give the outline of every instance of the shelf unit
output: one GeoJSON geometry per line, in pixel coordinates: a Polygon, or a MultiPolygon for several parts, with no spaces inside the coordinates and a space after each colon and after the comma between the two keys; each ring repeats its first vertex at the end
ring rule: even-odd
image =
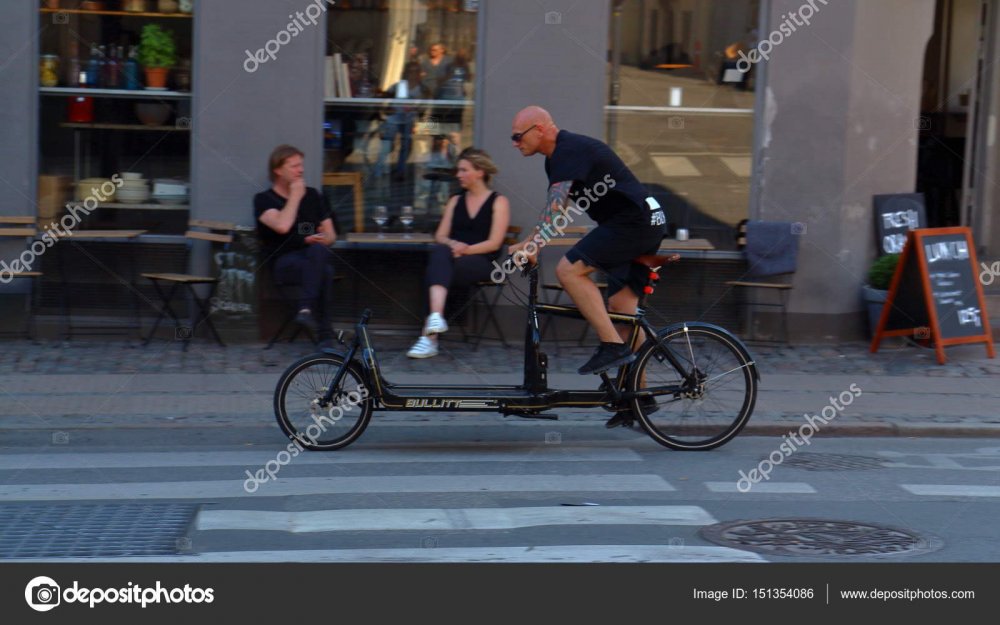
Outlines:
{"type": "Polygon", "coordinates": [[[40,13],[59,14],[92,15],[108,16],[131,17],[166,18],[190,19],[194,16],[189,13],[169,13],[147,12],[136,12],[116,10],[97,10],[50,8],[41,8],[40,13]]]}
{"type": "Polygon", "coordinates": [[[141,99],[182,100],[191,98],[191,93],[184,91],[140,89],[133,90],[121,89],[114,89],[67,87],[39,87],[39,94],[53,96],[70,96],[79,95],[91,97],[130,99],[141,99]]]}
{"type": "Polygon", "coordinates": [[[101,203],[97,205],[99,209],[143,210],[180,210],[185,211],[190,208],[189,204],[170,204],[148,203],[124,203],[113,202],[109,203],[101,203]]]}
{"type": "Polygon", "coordinates": [[[175,126],[170,126],[134,124],[94,123],[87,123],[66,122],[60,123],[60,127],[73,129],[94,130],[115,130],[138,131],[182,132],[189,132],[191,127],[175,126]]]}
{"type": "MultiPolygon", "coordinates": [[[[190,124],[147,125],[136,122],[126,110],[133,104],[157,102],[171,105],[179,119],[188,113],[193,94],[189,91],[151,89],[91,88],[61,86],[49,87],[37,86],[40,102],[49,113],[44,122],[54,132],[72,133],[72,179],[76,181],[90,175],[91,153],[96,147],[98,160],[103,158],[111,137],[153,132],[167,134],[185,143],[191,132],[190,124]],[[104,101],[100,106],[114,114],[101,121],[88,123],[68,122],[66,117],[57,117],[57,98],[69,99],[83,97],[104,101]]],[[[167,21],[163,27],[174,31],[180,57],[194,56],[189,48],[194,14],[179,12],[137,11],[39,7],[39,17],[49,43],[41,48],[61,52],[60,56],[67,55],[65,39],[74,37],[85,45],[84,38],[100,43],[110,33],[107,41],[112,45],[136,44],[143,24],[167,21]],[[79,19],[81,27],[78,32],[44,28],[50,22],[57,24],[76,24],[79,19]]],[[[138,211],[137,217],[147,210],[151,221],[161,220],[172,213],[190,211],[190,204],[158,203],[154,198],[143,202],[108,202],[97,205],[101,209],[119,211],[138,211]]],[[[174,167],[165,175],[187,177],[183,163],[174,167]]],[[[179,147],[170,151],[168,158],[175,158],[190,148],[179,147]]],[[[147,163],[153,172],[160,166],[158,160],[147,163]]],[[[141,135],[129,141],[145,142],[141,135]]],[[[80,57],[81,67],[86,63],[86,57],[80,57]]]]}

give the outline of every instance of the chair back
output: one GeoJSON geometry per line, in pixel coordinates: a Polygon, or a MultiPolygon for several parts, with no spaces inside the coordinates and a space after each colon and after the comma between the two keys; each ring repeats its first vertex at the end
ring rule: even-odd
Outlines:
{"type": "Polygon", "coordinates": [[[796,232],[796,224],[789,222],[768,222],[751,220],[746,223],[746,252],[748,264],[748,275],[755,277],[772,276],[795,273],[797,265],[797,256],[800,236],[796,232]]]}
{"type": "Polygon", "coordinates": [[[507,232],[504,241],[504,245],[511,245],[516,244],[519,240],[520,235],[522,231],[522,228],[518,226],[510,225],[507,230],[507,232]]]}
{"type": "Polygon", "coordinates": [[[0,237],[9,238],[19,237],[22,238],[29,238],[37,235],[36,218],[31,216],[0,216],[0,237]]]}

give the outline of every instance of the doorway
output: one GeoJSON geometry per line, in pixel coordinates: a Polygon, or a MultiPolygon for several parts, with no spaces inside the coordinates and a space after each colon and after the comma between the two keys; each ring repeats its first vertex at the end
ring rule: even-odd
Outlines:
{"type": "Polygon", "coordinates": [[[996,9],[993,0],[938,0],[936,5],[935,31],[928,43],[925,58],[921,108],[917,176],[917,191],[925,195],[929,227],[971,226],[976,233],[976,173],[983,159],[981,140],[983,124],[987,112],[988,90],[983,82],[990,80],[986,52],[989,48],[991,11],[996,9]]]}

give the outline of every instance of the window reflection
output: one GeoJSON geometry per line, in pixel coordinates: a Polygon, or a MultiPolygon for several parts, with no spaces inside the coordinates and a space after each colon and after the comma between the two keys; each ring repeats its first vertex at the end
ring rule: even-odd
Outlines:
{"type": "Polygon", "coordinates": [[[391,213],[387,231],[402,229],[398,216],[403,206],[414,206],[416,232],[432,230],[449,195],[457,190],[454,172],[456,154],[472,143],[477,3],[458,0],[355,0],[337,3],[328,13],[324,139],[324,171],[345,174],[344,183],[326,188],[325,193],[338,218],[338,225],[343,231],[374,230],[373,207],[385,204],[391,213]],[[356,217],[357,178],[360,182],[362,218],[356,217]]]}
{"type": "Polygon", "coordinates": [[[740,53],[756,45],[759,0],[617,0],[612,2],[609,39],[609,92],[607,112],[607,140],[667,210],[671,234],[678,228],[688,228],[691,237],[707,238],[719,249],[734,249],[733,228],[748,214],[752,153],[756,67],[745,73],[736,68],[740,53]]]}

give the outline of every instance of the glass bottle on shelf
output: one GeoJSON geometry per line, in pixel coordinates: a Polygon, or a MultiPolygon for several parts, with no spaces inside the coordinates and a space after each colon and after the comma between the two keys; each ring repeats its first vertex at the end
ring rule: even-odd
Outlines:
{"type": "Polygon", "coordinates": [[[116,89],[120,88],[120,62],[117,53],[117,47],[112,44],[109,48],[109,55],[105,62],[104,69],[104,87],[111,89],[116,89]]]}
{"type": "Polygon", "coordinates": [[[100,45],[98,49],[99,51],[97,81],[95,87],[101,88],[106,87],[106,70],[108,63],[107,50],[105,45],[100,45]]]}
{"type": "Polygon", "coordinates": [[[71,46],[71,50],[66,62],[66,80],[65,82],[68,87],[78,87],[80,78],[81,66],[79,56],[79,47],[75,44],[71,46]]]}
{"type": "Polygon", "coordinates": [[[137,58],[137,50],[134,45],[129,47],[128,57],[124,64],[124,76],[125,88],[131,90],[141,89],[139,66],[137,58]]]}
{"type": "Polygon", "coordinates": [[[98,87],[101,67],[100,53],[97,44],[91,44],[90,53],[87,64],[86,75],[86,86],[93,88],[98,87]]]}

